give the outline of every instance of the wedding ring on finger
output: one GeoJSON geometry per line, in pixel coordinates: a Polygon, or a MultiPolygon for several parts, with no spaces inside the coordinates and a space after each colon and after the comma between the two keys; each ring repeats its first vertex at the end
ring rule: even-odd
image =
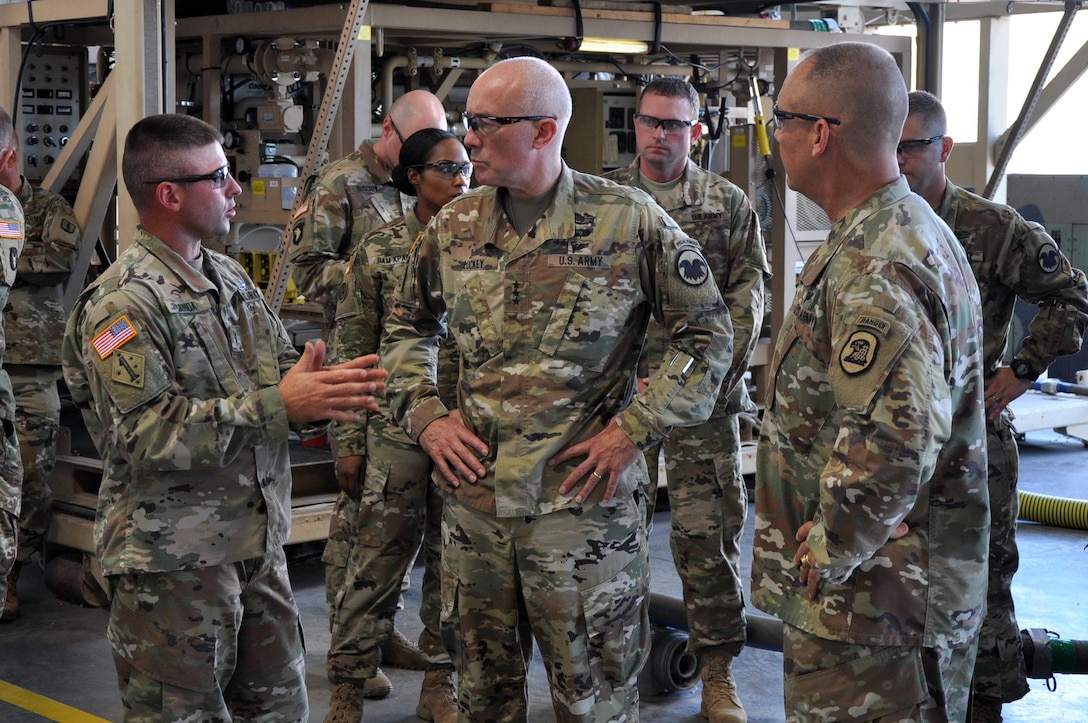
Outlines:
{"type": "Polygon", "coordinates": [[[811,567],[813,566],[813,559],[810,553],[805,553],[801,558],[801,564],[811,567]]]}
{"type": "Polygon", "coordinates": [[[595,471],[593,472],[592,472],[590,476],[594,479],[599,480],[603,479],[602,475],[595,471]]]}

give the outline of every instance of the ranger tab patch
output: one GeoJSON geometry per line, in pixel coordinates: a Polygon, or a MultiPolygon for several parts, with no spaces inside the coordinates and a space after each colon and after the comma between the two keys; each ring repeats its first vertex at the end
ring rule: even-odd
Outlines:
{"type": "Polygon", "coordinates": [[[878,339],[872,332],[860,329],[853,332],[849,339],[840,352],[840,364],[843,371],[848,375],[857,375],[867,370],[872,364],[876,356],[878,345],[878,339]]]}
{"type": "Polygon", "coordinates": [[[137,332],[127,317],[122,315],[94,338],[91,343],[101,360],[105,360],[118,348],[137,336],[137,332]]]}

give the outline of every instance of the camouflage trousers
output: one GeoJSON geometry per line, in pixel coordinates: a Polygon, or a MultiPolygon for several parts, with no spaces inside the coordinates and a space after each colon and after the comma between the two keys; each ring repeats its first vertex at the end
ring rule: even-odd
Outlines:
{"type": "Polygon", "coordinates": [[[421,651],[429,663],[449,665],[450,659],[441,642],[439,620],[441,608],[440,576],[442,493],[430,481],[431,460],[421,447],[387,440],[368,434],[365,480],[351,528],[354,538],[347,547],[344,583],[334,596],[331,608],[332,635],[327,660],[327,671],[331,683],[360,682],[374,676],[380,661],[380,644],[391,636],[402,581],[422,542],[425,566],[420,614],[424,629],[418,642],[421,651]]]}
{"type": "Polygon", "coordinates": [[[1019,457],[1009,415],[1003,414],[998,420],[987,424],[988,482],[991,515],[986,613],[981,628],[972,689],[976,695],[992,700],[1010,702],[1020,699],[1029,692],[1021,637],[1015,614],[1011,580],[1019,567],[1019,555],[1016,540],[1016,528],[1019,509],[1018,487],[1019,457]]]}
{"type": "Polygon", "coordinates": [[[231,564],[181,571],[113,576],[111,580],[111,607],[107,632],[117,670],[126,723],[225,722],[236,720],[306,721],[308,716],[303,645],[299,614],[292,595],[283,548],[261,557],[231,564]]]}
{"type": "Polygon", "coordinates": [[[15,562],[18,544],[18,520],[16,516],[0,508],[0,602],[6,599],[7,578],[15,562]]]}
{"type": "Polygon", "coordinates": [[[56,446],[59,429],[60,403],[57,382],[61,375],[60,368],[32,365],[11,365],[8,369],[16,401],[15,422],[23,471],[18,562],[26,564],[34,553],[42,550],[52,520],[53,496],[47,478],[56,465],[56,446]]]}
{"type": "Polygon", "coordinates": [[[639,697],[636,680],[649,650],[648,590],[649,564],[642,493],[638,492],[610,502],[531,517],[497,518],[448,497],[443,522],[443,626],[458,674],[460,722],[527,720],[527,674],[532,632],[547,669],[553,707],[558,723],[637,722],[639,697]]]}
{"type": "Polygon", "coordinates": [[[964,722],[966,715],[975,650],[971,644],[956,649],[858,645],[819,638],[786,623],[783,628],[784,699],[787,723],[929,723],[964,722]]]}
{"type": "MultiPolygon", "coordinates": [[[[738,417],[730,414],[693,427],[675,428],[664,444],[668,498],[671,512],[670,546],[676,568],[681,580],[690,633],[688,645],[693,652],[700,653],[710,648],[723,646],[734,655],[738,654],[746,639],[744,587],[740,569],[740,542],[747,512],[747,493],[741,473],[738,417]]],[[[650,477],[656,490],[659,467],[657,446],[646,452],[650,477]]],[[[650,495],[648,518],[652,518],[655,495],[650,495]]]]}

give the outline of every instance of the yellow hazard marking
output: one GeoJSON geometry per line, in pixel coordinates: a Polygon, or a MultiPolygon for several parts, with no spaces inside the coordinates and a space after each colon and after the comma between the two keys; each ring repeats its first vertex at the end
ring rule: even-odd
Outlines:
{"type": "Polygon", "coordinates": [[[47,719],[61,723],[109,723],[109,721],[9,683],[0,679],[0,700],[36,714],[47,719]]]}

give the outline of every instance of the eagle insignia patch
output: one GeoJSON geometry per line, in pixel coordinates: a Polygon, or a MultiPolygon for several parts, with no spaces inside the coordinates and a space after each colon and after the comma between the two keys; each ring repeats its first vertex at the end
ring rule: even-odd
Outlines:
{"type": "Polygon", "coordinates": [[[843,371],[849,375],[857,375],[867,370],[872,364],[876,356],[878,345],[878,339],[873,333],[863,330],[855,330],[840,352],[840,364],[843,371]]]}
{"type": "Polygon", "coordinates": [[[693,249],[685,249],[677,256],[677,272],[684,283],[693,286],[700,286],[709,278],[709,267],[706,261],[700,253],[693,249]]]}

